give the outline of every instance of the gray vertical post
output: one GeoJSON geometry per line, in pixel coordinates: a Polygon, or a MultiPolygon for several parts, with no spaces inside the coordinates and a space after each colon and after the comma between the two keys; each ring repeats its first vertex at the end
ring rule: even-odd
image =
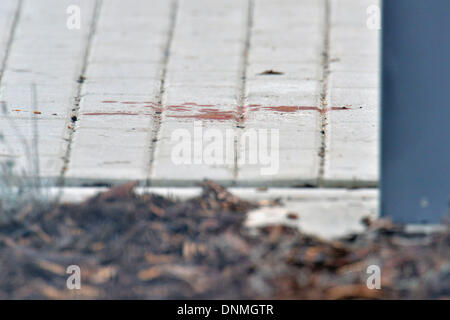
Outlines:
{"type": "Polygon", "coordinates": [[[448,213],[450,188],[450,71],[450,0],[385,0],[383,4],[382,51],[382,123],[381,146],[381,216],[392,216],[394,221],[404,223],[437,223],[448,213]]]}

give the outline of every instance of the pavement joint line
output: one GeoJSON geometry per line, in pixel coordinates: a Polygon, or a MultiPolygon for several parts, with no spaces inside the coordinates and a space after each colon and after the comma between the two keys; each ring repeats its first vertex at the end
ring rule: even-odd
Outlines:
{"type": "Polygon", "coordinates": [[[21,15],[22,8],[23,4],[23,0],[18,0],[17,5],[14,16],[12,24],[6,47],[6,51],[2,63],[1,61],[0,74],[0,86],[1,86],[3,78],[4,71],[5,71],[8,60],[15,35],[16,31],[21,15]]]}
{"type": "Polygon", "coordinates": [[[320,112],[321,126],[321,144],[319,152],[319,169],[317,183],[318,187],[324,186],[325,157],[326,153],[326,140],[327,134],[326,130],[327,124],[327,112],[323,112],[327,109],[328,102],[327,101],[328,94],[329,76],[330,59],[329,55],[330,51],[330,39],[331,23],[330,0],[324,0],[324,37],[322,59],[322,86],[320,96],[320,104],[322,112],[320,112]]]}
{"type": "Polygon", "coordinates": [[[175,29],[177,24],[177,20],[179,9],[179,0],[172,0],[170,12],[170,24],[164,49],[163,59],[161,63],[162,68],[160,86],[157,102],[161,109],[153,109],[153,128],[151,136],[150,147],[150,159],[146,182],[145,185],[150,186],[152,181],[151,181],[154,165],[155,156],[155,152],[162,121],[162,111],[164,108],[163,98],[164,98],[167,69],[170,57],[170,53],[173,41],[175,29]]]}
{"type": "Polygon", "coordinates": [[[250,48],[251,42],[251,36],[253,27],[254,13],[254,0],[248,0],[247,11],[247,20],[245,38],[241,60],[241,65],[240,80],[241,82],[238,95],[238,101],[236,121],[236,128],[237,132],[234,141],[234,157],[233,180],[233,184],[235,184],[238,178],[239,167],[238,162],[239,146],[241,142],[242,130],[244,129],[245,123],[246,109],[245,111],[246,101],[247,75],[248,67],[248,56],[250,48]]]}
{"type": "Polygon", "coordinates": [[[80,108],[81,96],[82,89],[89,61],[93,41],[98,26],[102,4],[104,0],[95,0],[95,3],[89,32],[84,52],[80,73],[72,107],[71,114],[70,122],[70,126],[68,126],[69,133],[68,138],[67,148],[63,159],[64,161],[61,171],[60,176],[57,182],[57,185],[61,186],[65,184],[65,174],[68,169],[72,148],[72,144],[74,135],[76,130],[76,120],[78,117],[80,108]]]}

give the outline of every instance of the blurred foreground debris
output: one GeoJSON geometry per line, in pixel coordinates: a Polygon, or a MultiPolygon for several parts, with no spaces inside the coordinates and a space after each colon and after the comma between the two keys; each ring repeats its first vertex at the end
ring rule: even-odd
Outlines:
{"type": "Polygon", "coordinates": [[[30,215],[17,212],[16,219],[0,226],[0,299],[110,299],[133,298],[141,299],[216,298],[335,299],[450,298],[450,235],[448,231],[433,234],[407,233],[402,228],[387,221],[365,221],[368,229],[365,233],[330,242],[300,233],[295,229],[279,225],[250,230],[243,226],[247,212],[258,205],[241,200],[213,182],[207,181],[203,185],[203,194],[196,198],[181,202],[151,194],[135,195],[133,183],[113,188],[78,205],[57,205],[30,215]],[[81,290],[66,289],[66,267],[77,264],[81,270],[81,290]],[[381,268],[381,291],[367,288],[367,268],[372,264],[381,268]]]}

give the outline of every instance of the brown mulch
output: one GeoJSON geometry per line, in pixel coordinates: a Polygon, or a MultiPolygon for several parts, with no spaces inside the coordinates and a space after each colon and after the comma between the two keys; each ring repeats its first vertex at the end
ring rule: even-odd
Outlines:
{"type": "Polygon", "coordinates": [[[132,184],[113,188],[80,204],[72,205],[55,205],[44,210],[32,210],[25,208],[16,214],[15,219],[0,225],[0,299],[218,299],[222,298],[245,299],[390,299],[397,298],[434,299],[450,297],[450,235],[448,231],[429,235],[405,233],[402,228],[385,221],[367,222],[369,228],[365,233],[330,242],[303,234],[292,228],[277,226],[248,230],[243,227],[246,212],[258,205],[241,200],[213,182],[204,182],[202,196],[186,201],[176,201],[151,194],[135,195],[132,184]],[[81,290],[68,290],[66,267],[77,264],[81,269],[81,290]],[[368,265],[378,265],[381,269],[381,290],[371,290],[366,287],[368,265]]]}

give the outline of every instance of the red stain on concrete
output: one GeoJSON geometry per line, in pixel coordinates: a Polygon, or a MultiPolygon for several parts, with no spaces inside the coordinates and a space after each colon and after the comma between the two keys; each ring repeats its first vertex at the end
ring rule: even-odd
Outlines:
{"type": "Polygon", "coordinates": [[[197,114],[185,115],[168,115],[168,117],[175,118],[191,119],[200,120],[219,120],[217,121],[233,120],[234,118],[234,113],[231,111],[218,111],[216,112],[205,112],[197,114]]]}
{"type": "MultiPolygon", "coordinates": [[[[236,106],[234,111],[223,111],[219,108],[211,108],[216,107],[220,105],[206,104],[200,104],[193,102],[186,102],[179,105],[168,105],[164,107],[158,103],[150,101],[143,102],[129,101],[105,100],[101,102],[110,104],[119,103],[134,107],[137,105],[142,105],[146,108],[152,108],[156,113],[161,113],[165,110],[183,113],[191,111],[196,112],[193,114],[175,114],[169,115],[167,117],[202,120],[215,120],[219,121],[234,120],[242,124],[245,120],[247,111],[254,112],[263,110],[266,111],[272,111],[276,114],[283,113],[292,113],[300,111],[316,111],[322,114],[329,111],[342,110],[348,110],[353,109],[348,106],[337,107],[321,108],[314,106],[291,106],[287,105],[281,106],[265,106],[258,104],[251,104],[243,106],[236,106]]],[[[84,113],[84,115],[98,116],[111,115],[153,115],[148,113],[122,112],[104,112],[84,113]]]]}
{"type": "Polygon", "coordinates": [[[220,110],[216,108],[206,108],[198,110],[199,112],[204,113],[209,113],[220,112],[220,110]]]}
{"type": "Polygon", "coordinates": [[[183,112],[190,111],[191,109],[191,108],[184,105],[171,105],[167,106],[167,109],[172,111],[176,111],[183,112]]]}
{"type": "MultiPolygon", "coordinates": [[[[320,113],[325,113],[329,111],[342,110],[348,110],[352,109],[346,106],[340,107],[323,108],[323,109],[313,106],[265,106],[267,107],[262,107],[263,109],[268,110],[274,111],[277,113],[285,113],[301,111],[316,111],[320,113]]],[[[252,108],[251,111],[259,111],[260,108],[252,108]]]]}
{"type": "Polygon", "coordinates": [[[322,109],[312,106],[265,106],[267,107],[262,107],[263,109],[268,110],[279,112],[287,112],[285,113],[292,112],[296,112],[301,110],[304,111],[311,111],[309,110],[315,111],[322,112],[322,109]]]}
{"type": "Polygon", "coordinates": [[[155,105],[145,105],[142,107],[150,108],[156,111],[157,112],[162,112],[163,110],[163,108],[155,105]]]}

